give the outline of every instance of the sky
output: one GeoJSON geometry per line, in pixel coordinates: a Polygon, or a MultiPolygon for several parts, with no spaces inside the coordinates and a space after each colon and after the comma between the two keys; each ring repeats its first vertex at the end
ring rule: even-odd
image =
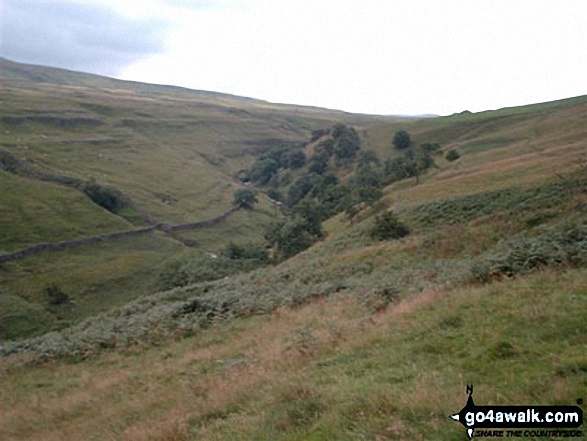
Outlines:
{"type": "Polygon", "coordinates": [[[123,79],[235,94],[275,102],[318,106],[360,113],[407,115],[434,114],[445,115],[466,110],[474,112],[572,97],[587,94],[587,0],[183,0],[0,0],[0,55],[11,60],[65,68],[123,79]]]}

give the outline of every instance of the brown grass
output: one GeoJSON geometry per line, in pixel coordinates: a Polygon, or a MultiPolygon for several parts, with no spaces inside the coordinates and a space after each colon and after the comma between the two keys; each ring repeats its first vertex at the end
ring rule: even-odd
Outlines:
{"type": "Polygon", "coordinates": [[[267,388],[286,387],[291,377],[312,358],[312,352],[290,348],[289,340],[297,328],[312,328],[318,338],[317,345],[322,351],[347,350],[373,337],[382,323],[400,317],[437,300],[442,294],[431,292],[405,302],[369,320],[364,309],[350,294],[340,294],[330,299],[322,299],[297,309],[281,308],[270,317],[250,318],[242,330],[235,333],[230,324],[220,331],[223,335],[221,342],[208,345],[192,338],[170,346],[169,350],[148,350],[135,355],[109,354],[90,364],[76,365],[47,364],[18,373],[20,385],[7,384],[0,409],[0,426],[9,428],[7,439],[26,440],[89,439],[97,433],[100,439],[153,440],[186,440],[186,423],[254,398],[267,388]],[[26,385],[29,390],[26,399],[19,399],[11,393],[26,385]]]}

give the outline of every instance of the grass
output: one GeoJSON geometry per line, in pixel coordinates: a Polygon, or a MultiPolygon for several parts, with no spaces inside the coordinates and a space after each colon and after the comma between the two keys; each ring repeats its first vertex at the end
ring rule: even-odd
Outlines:
{"type": "MultiPolygon", "coordinates": [[[[234,172],[250,165],[261,148],[279,141],[306,141],[311,130],[339,121],[357,126],[366,147],[375,150],[382,159],[397,154],[389,145],[395,131],[406,128],[416,142],[440,142],[444,150],[455,148],[463,155],[451,164],[437,156],[437,168],[415,180],[400,181],[386,188],[383,200],[413,232],[398,241],[376,241],[369,237],[374,214],[365,209],[351,226],[342,213],[325,223],[327,237],[304,252],[280,264],[223,279],[156,293],[158,269],[187,250],[177,240],[154,234],[32,257],[0,267],[0,333],[3,339],[29,338],[0,344],[0,421],[5,439],[260,440],[372,439],[453,440],[465,438],[463,428],[446,417],[464,406],[464,385],[473,382],[478,404],[572,404],[587,393],[585,347],[587,301],[584,239],[585,181],[573,172],[584,168],[586,97],[511,109],[417,121],[350,115],[319,109],[284,106],[216,94],[120,82],[49,69],[10,65],[0,115],[1,147],[48,172],[97,181],[127,193],[161,221],[177,223],[211,218],[229,207],[235,187],[234,172]],[[54,283],[75,302],[51,306],[45,289],[54,283]],[[99,125],[74,122],[87,117],[99,125]],[[9,118],[30,118],[18,125],[9,118]]],[[[15,247],[40,237],[61,237],[77,227],[77,235],[125,221],[96,209],[68,190],[0,173],[18,196],[0,195],[9,220],[3,224],[3,247],[15,247]],[[42,223],[34,211],[44,212],[49,222],[42,223]]],[[[243,243],[262,239],[264,225],[276,215],[264,198],[255,211],[238,211],[225,222],[209,229],[176,232],[183,241],[196,247],[188,253],[214,252],[230,240],[243,243]]]]}
{"type": "Polygon", "coordinates": [[[480,287],[426,292],[374,315],[347,292],[294,309],[283,308],[270,315],[225,322],[174,343],[145,350],[114,353],[79,364],[57,362],[5,372],[2,379],[0,417],[7,439],[136,439],[183,440],[256,439],[381,439],[450,440],[463,438],[463,428],[446,417],[464,405],[464,384],[474,383],[477,403],[510,404],[574,404],[575,399],[586,394],[584,345],[586,332],[587,274],[584,269],[561,272],[548,271],[511,282],[500,282],[480,287]]]}
{"type": "Polygon", "coordinates": [[[0,335],[4,338],[20,338],[70,326],[83,319],[122,305],[148,292],[156,291],[158,284],[157,272],[163,261],[184,248],[178,243],[160,235],[148,235],[121,239],[113,242],[105,242],[52,253],[40,253],[22,260],[3,264],[0,268],[0,300],[3,306],[18,304],[21,311],[16,308],[2,309],[0,335]],[[50,307],[45,289],[53,283],[58,285],[71,299],[73,303],[56,307],[50,307]]]}
{"type": "Polygon", "coordinates": [[[264,238],[265,227],[282,215],[266,201],[262,200],[260,206],[252,210],[240,210],[232,214],[228,217],[226,221],[211,228],[206,228],[198,230],[188,230],[178,231],[177,235],[199,249],[213,252],[217,251],[224,245],[231,241],[240,244],[244,244],[253,242],[263,244],[264,238]]]}
{"type": "Polygon", "coordinates": [[[124,230],[133,228],[129,223],[96,205],[80,192],[72,189],[15,176],[0,170],[0,185],[3,189],[0,193],[0,253],[14,251],[37,243],[54,242],[65,240],[72,240],[89,236],[124,230]]]}
{"type": "MultiPolygon", "coordinates": [[[[413,232],[408,237],[393,241],[377,241],[370,237],[370,219],[330,237],[306,251],[279,265],[212,282],[199,283],[170,291],[143,296],[121,308],[110,309],[100,317],[92,317],[70,329],[28,341],[6,344],[5,353],[25,353],[27,359],[98,353],[111,347],[108,342],[115,337],[117,348],[167,339],[208,326],[219,317],[230,318],[270,312],[282,306],[299,305],[314,298],[327,296],[342,291],[354,291],[363,304],[376,311],[382,309],[397,298],[407,299],[427,291],[462,286],[477,280],[485,281],[504,276],[508,277],[550,266],[583,266],[585,262],[585,229],[577,210],[584,211],[584,191],[580,185],[574,193],[557,183],[531,189],[499,191],[496,198],[493,192],[431,203],[399,213],[413,232]],[[428,217],[421,217],[421,213],[437,212],[436,204],[448,204],[449,209],[428,217]],[[432,224],[422,221],[428,218],[435,220],[432,224]],[[482,201],[476,206],[470,201],[482,201]]],[[[241,212],[246,216],[258,216],[258,212],[241,212]]]]}

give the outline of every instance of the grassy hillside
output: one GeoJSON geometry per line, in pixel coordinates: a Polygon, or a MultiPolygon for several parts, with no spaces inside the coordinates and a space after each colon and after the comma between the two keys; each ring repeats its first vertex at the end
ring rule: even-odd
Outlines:
{"type": "Polygon", "coordinates": [[[0,170],[0,185],[3,190],[0,194],[0,253],[12,251],[37,243],[74,239],[107,232],[127,229],[131,226],[123,219],[88,201],[87,197],[81,192],[53,184],[20,177],[0,170]]]}
{"type": "Polygon", "coordinates": [[[281,309],[270,315],[222,322],[191,337],[159,347],[112,354],[74,364],[59,362],[5,372],[1,381],[0,419],[7,440],[41,439],[214,440],[235,439],[266,440],[367,439],[464,440],[464,428],[446,418],[463,407],[465,384],[474,383],[477,403],[512,404],[572,404],[587,393],[585,347],[585,307],[587,303],[587,272],[577,270],[569,272],[546,272],[512,282],[506,281],[487,286],[426,291],[374,315],[352,293],[338,294],[295,309],[281,309]]]}
{"type": "MultiPolygon", "coordinates": [[[[47,173],[96,182],[123,191],[161,222],[179,223],[211,218],[231,206],[233,191],[241,185],[233,176],[272,145],[308,141],[311,131],[340,121],[357,128],[363,149],[373,149],[382,160],[399,154],[390,146],[394,132],[407,129],[416,143],[439,142],[444,153],[456,148],[462,156],[453,163],[435,155],[436,166],[420,177],[400,180],[383,189],[381,204],[363,207],[350,222],[343,212],[324,222],[325,237],[310,248],[280,264],[160,292],[160,273],[180,258],[206,267],[215,261],[214,253],[228,243],[262,243],[265,226],[282,215],[262,194],[255,210],[241,210],[211,228],[152,234],[31,257],[0,266],[0,423],[7,439],[114,439],[143,440],[297,439],[464,440],[464,428],[446,418],[464,405],[464,384],[474,383],[477,403],[514,404],[571,404],[587,394],[586,344],[587,324],[587,125],[587,97],[516,108],[416,121],[352,115],[319,109],[283,106],[218,94],[130,83],[1,61],[0,70],[7,85],[0,109],[0,148],[47,173]],[[377,215],[391,208],[411,232],[400,240],[377,240],[370,234],[377,215]],[[55,288],[74,302],[56,302],[55,288]]],[[[0,182],[12,191],[1,194],[0,249],[11,250],[34,243],[120,230],[130,222],[93,204],[79,189],[1,171],[0,182]]]]}
{"type": "MultiPolygon", "coordinates": [[[[210,219],[232,206],[233,191],[241,185],[233,177],[234,172],[251,164],[256,154],[271,145],[304,141],[313,129],[352,117],[341,112],[294,106],[285,106],[215,93],[121,81],[58,69],[27,65],[0,60],[2,91],[0,110],[0,149],[42,174],[84,181],[94,179],[99,185],[123,192],[159,222],[178,223],[210,219]]],[[[37,311],[29,317],[22,313],[17,321],[4,318],[2,338],[28,335],[75,321],[157,290],[157,266],[186,248],[174,238],[150,235],[141,238],[56,253],[45,253],[0,267],[0,291],[19,306],[37,311]],[[52,284],[58,284],[77,304],[66,313],[48,310],[45,289],[52,284]]],[[[96,205],[79,189],[0,169],[0,252],[9,252],[40,243],[75,239],[133,228],[142,222],[132,213],[113,214],[96,205]]],[[[262,197],[258,213],[240,214],[211,230],[177,233],[177,239],[191,241],[200,251],[216,251],[230,240],[262,238],[264,225],[277,214],[262,197]]]]}

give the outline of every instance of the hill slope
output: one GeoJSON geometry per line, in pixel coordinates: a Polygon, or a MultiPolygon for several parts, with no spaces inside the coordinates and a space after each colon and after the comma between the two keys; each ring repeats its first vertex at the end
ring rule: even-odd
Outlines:
{"type": "Polygon", "coordinates": [[[2,250],[11,250],[41,240],[46,242],[133,227],[146,222],[130,210],[116,215],[97,206],[76,187],[23,174],[29,166],[49,175],[99,183],[123,192],[160,222],[184,222],[211,218],[231,206],[235,171],[249,166],[267,147],[308,141],[311,131],[341,122],[356,127],[363,149],[373,149],[382,160],[400,154],[390,147],[393,134],[400,128],[408,130],[417,144],[439,142],[444,152],[456,148],[462,156],[453,163],[435,155],[436,167],[419,177],[400,180],[383,189],[382,204],[360,206],[351,222],[343,212],[325,222],[326,237],[304,252],[273,266],[161,292],[158,275],[169,268],[164,262],[195,262],[197,272],[215,259],[209,254],[229,242],[262,241],[264,226],[281,215],[263,198],[255,210],[237,212],[222,223],[177,237],[158,230],[152,234],[35,256],[0,265],[0,421],[7,439],[421,439],[464,439],[462,427],[446,418],[464,405],[464,384],[475,383],[476,401],[503,404],[571,404],[586,394],[587,220],[587,97],[509,109],[417,121],[353,115],[328,110],[285,106],[211,93],[122,82],[58,70],[0,61],[4,90],[0,112],[0,149],[5,152],[0,182],[12,191],[0,193],[2,250]],[[377,240],[370,235],[376,215],[391,208],[411,232],[401,240],[377,240]],[[73,302],[54,302],[59,289],[73,302]]]}

